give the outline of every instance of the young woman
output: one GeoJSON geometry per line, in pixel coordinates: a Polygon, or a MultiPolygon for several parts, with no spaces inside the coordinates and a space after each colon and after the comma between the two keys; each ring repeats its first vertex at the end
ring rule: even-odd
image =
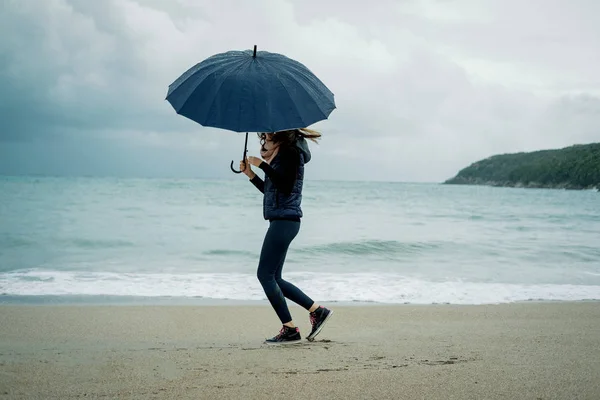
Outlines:
{"type": "Polygon", "coordinates": [[[311,155],[306,138],[316,143],[321,134],[315,131],[307,129],[296,129],[272,133],[259,133],[262,158],[248,157],[240,163],[240,168],[259,191],[263,192],[263,216],[269,223],[260,254],[257,276],[270,303],[281,321],[283,326],[278,335],[266,340],[266,344],[282,344],[297,343],[301,341],[300,331],[293,323],[285,298],[289,299],[308,310],[312,329],[307,339],[311,341],[318,335],[326,322],[332,316],[332,311],[316,303],[298,288],[282,278],[282,271],[288,248],[300,230],[300,220],[303,215],[301,205],[304,174],[304,165],[310,161],[311,155]],[[265,177],[264,181],[251,170],[252,165],[264,171],[265,177]]]}

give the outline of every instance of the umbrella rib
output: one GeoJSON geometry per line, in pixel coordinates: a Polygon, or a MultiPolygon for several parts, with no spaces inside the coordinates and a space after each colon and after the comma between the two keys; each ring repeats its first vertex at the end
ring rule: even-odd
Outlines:
{"type": "Polygon", "coordinates": [[[170,85],[169,90],[168,97],[172,97],[176,93],[185,85],[186,81],[193,78],[196,74],[200,73],[204,75],[202,79],[198,82],[194,88],[194,91],[197,86],[209,76],[220,68],[223,68],[218,63],[222,61],[215,56],[214,56],[202,62],[197,64],[190,68],[175,81],[170,85]],[[207,69],[212,71],[208,74],[206,74],[207,69]],[[216,68],[213,70],[211,69],[216,68]]]}
{"type": "Polygon", "coordinates": [[[288,95],[288,96],[294,105],[296,109],[296,111],[301,120],[304,126],[304,123],[305,125],[304,119],[300,112],[299,111],[297,103],[291,95],[288,89],[279,77],[277,73],[277,71],[275,68],[273,76],[274,74],[274,76],[285,90],[288,95]]]}
{"type": "MultiPolygon", "coordinates": [[[[289,67],[291,69],[305,77],[306,77],[305,70],[306,67],[301,68],[300,66],[292,64],[290,64],[289,67]]],[[[302,89],[304,89],[306,93],[309,93],[307,87],[306,89],[305,84],[311,85],[310,79],[308,82],[307,82],[303,80],[297,80],[297,81],[302,89]]],[[[321,102],[316,102],[316,104],[319,109],[323,115],[324,118],[328,118],[326,112],[322,109],[322,105],[321,102]]],[[[317,92],[322,92],[318,88],[314,88],[317,92]]],[[[324,89],[329,91],[328,87],[324,87],[324,89]]],[[[315,84],[312,84],[313,88],[315,84]]]]}
{"type": "MultiPolygon", "coordinates": [[[[205,115],[205,120],[206,120],[212,111],[214,105],[217,99],[216,93],[218,93],[220,89],[225,82],[233,73],[238,71],[243,65],[243,63],[240,63],[240,64],[223,74],[223,77],[219,83],[218,87],[215,91],[215,96],[213,96],[213,99],[208,108],[208,111],[206,117],[205,115]]],[[[200,82],[199,84],[196,86],[199,86],[200,82]]]]}

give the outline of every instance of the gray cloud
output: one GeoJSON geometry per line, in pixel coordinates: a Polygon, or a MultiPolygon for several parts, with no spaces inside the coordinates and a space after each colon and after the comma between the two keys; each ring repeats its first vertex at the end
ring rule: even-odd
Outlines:
{"type": "MultiPolygon", "coordinates": [[[[600,140],[600,26],[593,20],[600,10],[597,1],[474,1],[381,1],[366,7],[338,0],[328,2],[263,0],[252,2],[225,0],[220,2],[180,0],[170,2],[119,0],[92,2],[83,0],[5,1],[0,7],[0,104],[0,173],[68,173],[142,175],[227,176],[229,160],[239,158],[244,135],[202,127],[176,114],[164,99],[169,84],[186,69],[214,53],[257,45],[262,49],[283,53],[309,66],[334,91],[338,107],[328,119],[313,126],[324,131],[324,140],[315,150],[312,178],[441,181],[472,161],[497,153],[555,147],[600,140]]],[[[252,134],[252,153],[256,153],[256,140],[252,134]]]]}

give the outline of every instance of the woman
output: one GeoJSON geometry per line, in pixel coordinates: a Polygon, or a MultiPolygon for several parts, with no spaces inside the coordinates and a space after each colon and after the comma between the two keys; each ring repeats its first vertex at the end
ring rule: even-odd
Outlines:
{"type": "Polygon", "coordinates": [[[307,129],[296,129],[273,133],[259,133],[262,159],[250,156],[240,163],[240,169],[263,194],[263,217],[270,222],[262,247],[257,273],[258,278],[270,303],[281,321],[283,326],[278,335],[266,340],[266,344],[282,344],[297,343],[301,341],[300,331],[293,323],[285,298],[289,299],[308,310],[312,329],[307,339],[311,341],[318,335],[333,311],[319,305],[294,285],[282,279],[282,270],[289,245],[299,232],[302,213],[301,204],[304,173],[304,165],[310,161],[311,157],[306,138],[316,143],[321,133],[307,129]],[[265,177],[264,181],[252,171],[252,165],[264,171],[265,177]]]}

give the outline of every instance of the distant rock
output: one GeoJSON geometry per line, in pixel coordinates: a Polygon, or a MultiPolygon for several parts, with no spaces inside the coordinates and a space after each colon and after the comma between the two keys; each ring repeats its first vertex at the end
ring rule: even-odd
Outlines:
{"type": "Polygon", "coordinates": [[[463,169],[454,177],[445,181],[444,184],[475,185],[481,185],[503,187],[530,188],[544,188],[577,190],[596,189],[600,192],[600,142],[581,145],[576,145],[560,149],[497,155],[478,161],[463,169]]]}

